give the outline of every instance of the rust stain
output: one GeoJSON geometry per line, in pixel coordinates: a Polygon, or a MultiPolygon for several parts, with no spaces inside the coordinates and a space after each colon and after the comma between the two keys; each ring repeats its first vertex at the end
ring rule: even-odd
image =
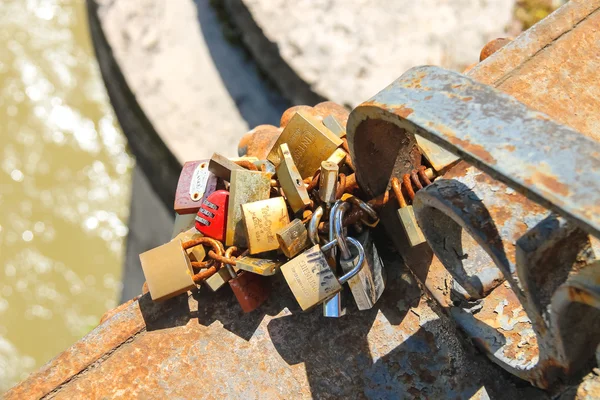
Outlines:
{"type": "Polygon", "coordinates": [[[448,141],[453,144],[462,148],[463,150],[472,154],[479,158],[487,164],[494,165],[497,163],[491,154],[482,146],[476,144],[472,144],[468,141],[460,139],[452,135],[448,135],[448,133],[445,134],[448,136],[448,141]]]}
{"type": "Polygon", "coordinates": [[[562,196],[569,196],[570,193],[568,185],[558,181],[556,177],[552,176],[540,171],[535,171],[532,177],[524,182],[528,185],[533,185],[536,183],[540,183],[552,192],[558,194],[562,196]]]}
{"type": "Polygon", "coordinates": [[[266,160],[267,157],[271,149],[279,137],[282,131],[283,130],[272,125],[259,125],[241,138],[238,148],[247,147],[246,155],[256,157],[260,160],[266,160]]]}
{"type": "Polygon", "coordinates": [[[491,41],[485,45],[481,51],[480,56],[480,62],[483,61],[490,56],[507,44],[511,42],[512,40],[508,38],[498,38],[491,41]]]}
{"type": "Polygon", "coordinates": [[[509,151],[512,152],[514,152],[516,149],[517,148],[513,145],[505,145],[504,148],[509,151]]]}
{"type": "Polygon", "coordinates": [[[299,111],[304,111],[313,116],[314,116],[314,112],[313,107],[312,107],[305,105],[299,105],[288,108],[284,113],[283,112],[280,122],[280,126],[281,128],[285,128],[293,116],[294,115],[299,111]]]}
{"type": "Polygon", "coordinates": [[[410,108],[403,106],[405,105],[400,105],[400,106],[392,108],[392,111],[397,115],[403,118],[406,118],[414,112],[414,110],[410,108]]]}
{"type": "Polygon", "coordinates": [[[470,96],[462,98],[462,101],[467,102],[471,101],[472,99],[473,101],[473,97],[470,96]]]}
{"type": "Polygon", "coordinates": [[[331,114],[346,130],[347,123],[350,113],[346,108],[337,103],[330,101],[325,101],[314,106],[314,114],[323,118],[325,118],[331,114]]]}

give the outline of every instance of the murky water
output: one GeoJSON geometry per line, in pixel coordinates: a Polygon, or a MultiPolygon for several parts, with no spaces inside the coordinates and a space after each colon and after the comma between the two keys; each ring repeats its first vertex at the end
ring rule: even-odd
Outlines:
{"type": "Polygon", "coordinates": [[[96,63],[88,32],[84,0],[0,0],[0,350],[0,394],[93,329],[105,310],[115,306],[121,286],[120,277],[128,213],[130,176],[133,160],[126,151],[126,143],[110,106],[96,63]]]}

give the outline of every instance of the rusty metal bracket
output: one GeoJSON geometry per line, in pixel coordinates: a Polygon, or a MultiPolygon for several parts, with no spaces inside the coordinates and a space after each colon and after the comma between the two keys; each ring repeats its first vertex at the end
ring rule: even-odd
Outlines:
{"type": "MultiPolygon", "coordinates": [[[[600,144],[566,126],[556,123],[547,115],[531,109],[513,97],[458,73],[431,66],[424,66],[411,69],[368,102],[358,107],[373,106],[395,111],[402,109],[400,127],[413,134],[421,136],[468,161],[491,176],[507,184],[543,206],[572,218],[584,229],[594,235],[600,237],[600,144]]],[[[361,121],[353,118],[354,112],[348,122],[349,132],[353,131],[361,121]]]]}
{"type": "Polygon", "coordinates": [[[600,144],[526,106],[510,96],[461,75],[435,67],[418,67],[410,70],[370,100],[353,110],[347,123],[349,143],[361,187],[371,195],[377,195],[389,187],[389,177],[399,176],[423,163],[422,156],[442,177],[417,193],[413,201],[414,213],[428,243],[409,249],[398,229],[399,222],[389,215],[389,206],[381,211],[384,225],[409,266],[431,294],[491,360],[513,374],[543,388],[549,388],[584,371],[600,340],[600,324],[585,316],[600,314],[597,298],[600,288],[600,266],[593,264],[595,257],[588,234],[598,235],[600,231],[600,144]],[[589,284],[581,286],[585,276],[589,284]]]}

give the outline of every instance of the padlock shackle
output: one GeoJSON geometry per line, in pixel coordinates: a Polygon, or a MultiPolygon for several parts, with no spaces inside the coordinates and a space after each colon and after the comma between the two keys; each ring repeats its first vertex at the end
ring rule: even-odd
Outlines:
{"type": "Polygon", "coordinates": [[[354,196],[353,196],[348,199],[349,203],[350,202],[357,205],[360,209],[364,211],[373,221],[378,221],[379,217],[376,211],[368,204],[362,200],[354,196]]]}
{"type": "MultiPolygon", "coordinates": [[[[224,265],[228,272],[231,278],[233,279],[237,278],[237,275],[231,264],[229,264],[225,263],[224,265]]],[[[237,247],[233,246],[230,246],[225,252],[225,257],[228,258],[234,258],[232,254],[233,254],[233,252],[237,251],[237,247]]]]}
{"type": "Polygon", "coordinates": [[[340,249],[340,254],[343,259],[347,259],[351,258],[351,253],[347,243],[346,238],[343,232],[343,217],[346,211],[350,209],[350,204],[346,202],[342,202],[337,208],[335,213],[334,218],[330,223],[330,227],[334,225],[334,235],[340,249]]]}
{"type": "Polygon", "coordinates": [[[226,252],[221,242],[211,238],[205,237],[200,237],[195,239],[181,243],[184,250],[187,250],[193,247],[200,245],[207,245],[211,247],[214,252],[221,256],[226,252]]]}
{"type": "Polygon", "coordinates": [[[321,220],[324,213],[323,206],[317,207],[312,215],[308,225],[308,234],[311,241],[314,246],[320,243],[318,232],[318,226],[321,220]]]}
{"type": "MultiPolygon", "coordinates": [[[[329,215],[329,233],[328,240],[331,241],[336,240],[336,236],[334,222],[338,208],[345,202],[341,200],[337,200],[331,207],[329,215]]],[[[335,258],[336,254],[336,250],[334,247],[331,252],[331,256],[335,258]]]]}
{"type": "MultiPolygon", "coordinates": [[[[346,240],[355,247],[358,251],[359,256],[358,261],[354,268],[344,275],[338,279],[340,284],[342,285],[359,273],[362,268],[364,264],[365,258],[365,252],[363,247],[361,243],[357,240],[351,237],[347,237],[346,240]]],[[[343,260],[345,261],[352,257],[347,258],[343,260]]]]}

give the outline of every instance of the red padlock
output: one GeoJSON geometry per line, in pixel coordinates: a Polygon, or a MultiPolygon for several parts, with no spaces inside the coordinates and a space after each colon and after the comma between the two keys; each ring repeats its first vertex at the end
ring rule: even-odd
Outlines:
{"type": "Polygon", "coordinates": [[[229,192],[225,190],[217,190],[204,199],[195,218],[195,226],[197,230],[206,236],[221,241],[223,241],[225,237],[226,227],[226,219],[229,196],[229,192]]]}

